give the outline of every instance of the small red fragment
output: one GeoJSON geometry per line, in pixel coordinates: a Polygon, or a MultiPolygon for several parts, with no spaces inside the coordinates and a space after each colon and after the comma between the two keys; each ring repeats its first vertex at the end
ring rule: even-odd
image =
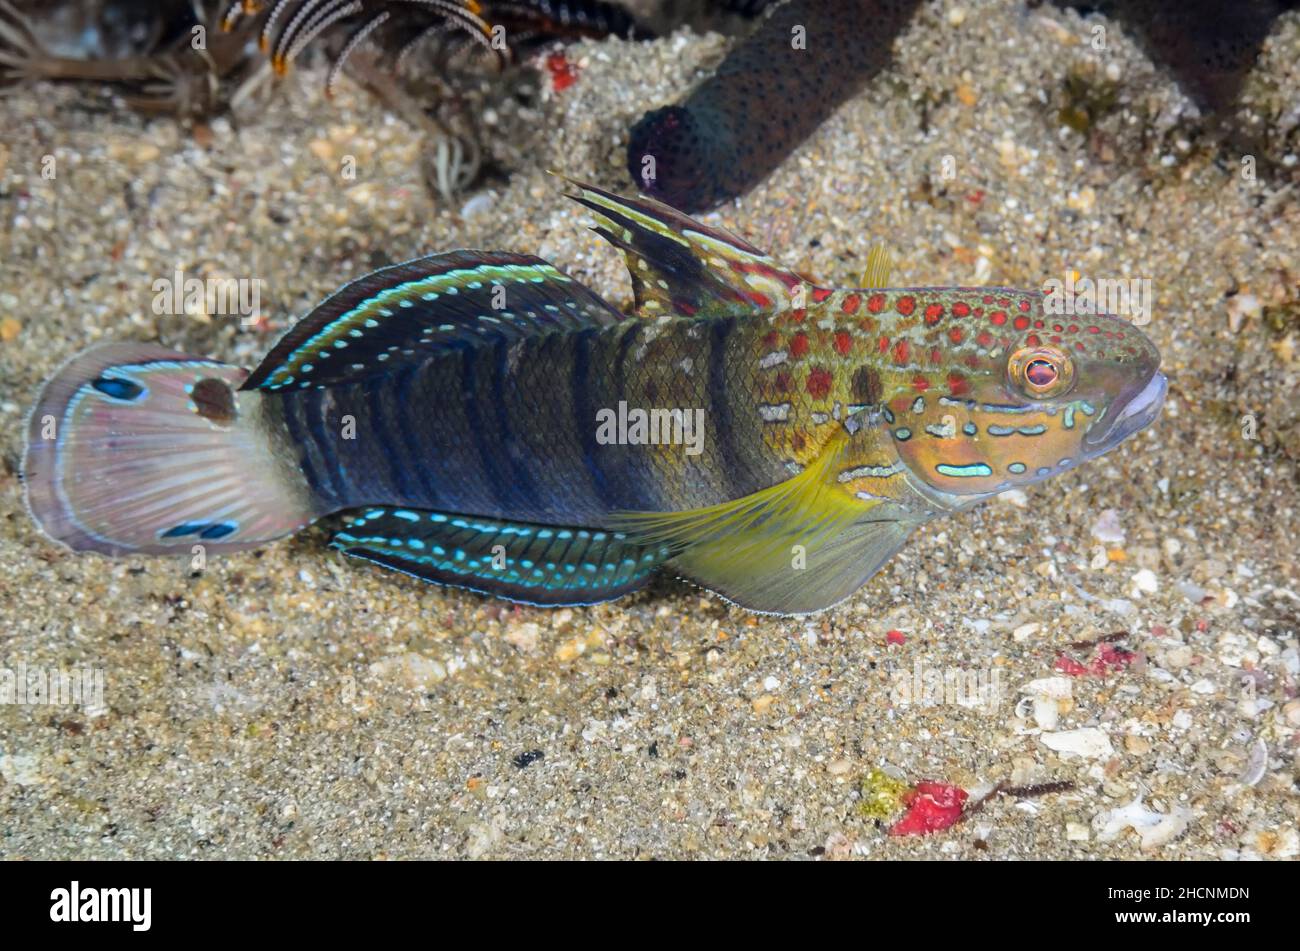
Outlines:
{"type": "Polygon", "coordinates": [[[1124,669],[1131,664],[1136,656],[1134,652],[1108,644],[1102,644],[1099,650],[1098,655],[1091,666],[1093,672],[1100,676],[1104,676],[1107,671],[1124,669]]]}
{"type": "Polygon", "coordinates": [[[569,61],[563,52],[556,52],[549,55],[546,60],[546,66],[550,74],[554,91],[560,92],[572,86],[577,80],[579,71],[578,67],[569,61]]]}
{"type": "Polygon", "coordinates": [[[1108,673],[1126,668],[1133,662],[1137,655],[1133,652],[1104,642],[1098,648],[1096,657],[1087,665],[1064,655],[1059,655],[1054,666],[1057,671],[1073,677],[1091,675],[1104,678],[1108,673]]]}
{"type": "Polygon", "coordinates": [[[896,629],[891,629],[886,634],[886,639],[888,644],[901,645],[906,642],[906,637],[904,633],[896,629]]]}
{"type": "Polygon", "coordinates": [[[907,813],[887,831],[890,836],[925,835],[949,828],[961,818],[964,803],[968,797],[968,793],[959,787],[946,783],[923,781],[903,797],[903,802],[909,807],[907,813]]]}
{"type": "Polygon", "coordinates": [[[1085,676],[1089,672],[1087,667],[1078,661],[1060,654],[1055,663],[1054,667],[1057,671],[1073,677],[1085,676]]]}

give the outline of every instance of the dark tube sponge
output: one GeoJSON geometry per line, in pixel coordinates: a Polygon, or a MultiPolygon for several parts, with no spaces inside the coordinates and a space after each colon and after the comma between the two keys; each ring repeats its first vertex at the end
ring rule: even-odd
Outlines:
{"type": "Polygon", "coordinates": [[[754,34],[731,50],[713,77],[700,84],[682,103],[647,112],[631,130],[628,149],[628,169],[639,190],[688,212],[703,212],[746,192],[765,177],[845,100],[855,93],[890,61],[893,40],[909,19],[919,0],[792,0],[774,10],[754,34]]]}

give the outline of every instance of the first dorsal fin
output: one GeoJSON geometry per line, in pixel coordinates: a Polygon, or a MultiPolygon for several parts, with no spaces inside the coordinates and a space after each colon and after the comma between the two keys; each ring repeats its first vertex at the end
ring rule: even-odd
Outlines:
{"type": "Polygon", "coordinates": [[[893,265],[893,257],[884,243],[878,243],[871,248],[861,277],[859,287],[866,289],[885,288],[889,286],[889,280],[893,265]]]}
{"type": "Polygon", "coordinates": [[[785,310],[791,307],[792,291],[806,282],[742,239],[719,228],[710,227],[660,202],[643,198],[623,198],[594,186],[569,180],[581,193],[570,197],[595,212],[601,223],[593,230],[624,252],[632,281],[638,314],[645,317],[733,314],[742,309],[785,310]]]}
{"type": "Polygon", "coordinates": [[[589,289],[539,257],[521,254],[462,250],[421,258],[377,270],[342,287],[291,329],[244,384],[243,389],[277,389],[328,385],[364,378],[406,358],[422,358],[439,349],[494,343],[544,331],[609,325],[624,319],[622,314],[589,289]]]}

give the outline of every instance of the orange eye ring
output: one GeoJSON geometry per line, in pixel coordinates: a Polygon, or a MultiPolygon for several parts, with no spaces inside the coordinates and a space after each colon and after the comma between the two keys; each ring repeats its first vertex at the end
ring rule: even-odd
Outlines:
{"type": "Polygon", "coordinates": [[[1070,357],[1061,350],[1051,347],[1028,347],[1015,352],[1010,358],[1008,364],[1008,375],[1013,386],[1031,398],[1049,398],[1058,397],[1068,392],[1074,385],[1074,364],[1070,357]]]}

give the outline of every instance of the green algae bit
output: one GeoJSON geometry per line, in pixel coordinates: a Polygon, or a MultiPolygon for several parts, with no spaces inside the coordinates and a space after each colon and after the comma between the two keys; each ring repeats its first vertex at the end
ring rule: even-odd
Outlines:
{"type": "Polygon", "coordinates": [[[906,781],[893,777],[878,767],[874,767],[863,780],[860,788],[862,797],[859,806],[860,812],[865,818],[883,820],[892,817],[902,808],[902,797],[910,787],[906,781]]]}

